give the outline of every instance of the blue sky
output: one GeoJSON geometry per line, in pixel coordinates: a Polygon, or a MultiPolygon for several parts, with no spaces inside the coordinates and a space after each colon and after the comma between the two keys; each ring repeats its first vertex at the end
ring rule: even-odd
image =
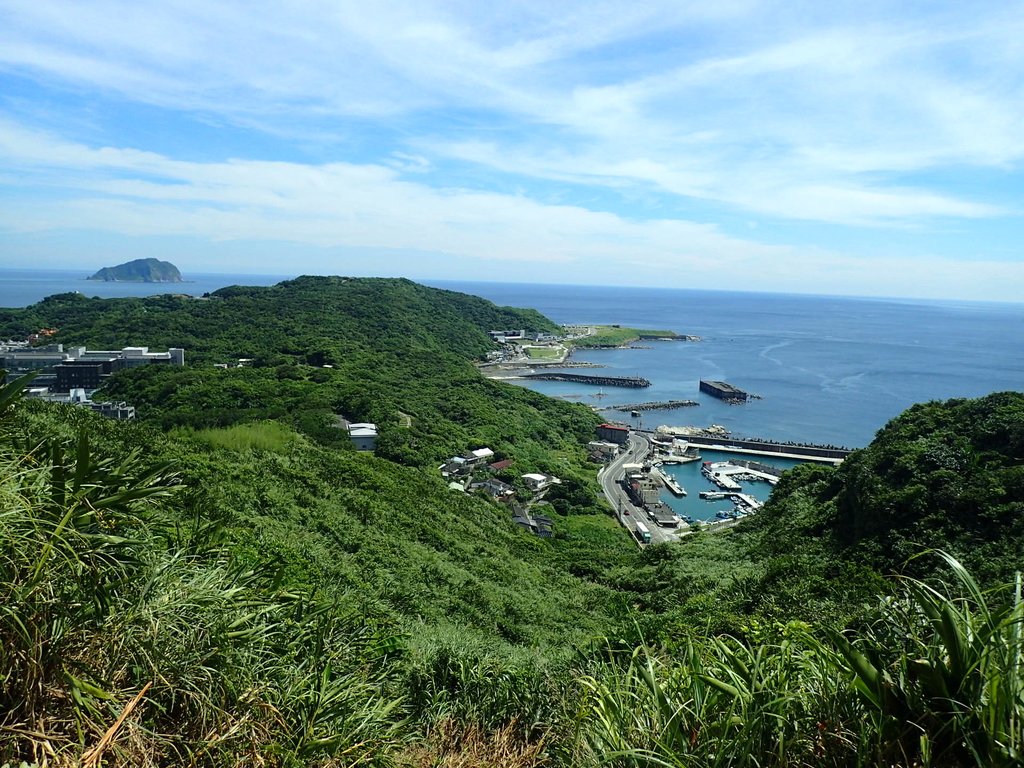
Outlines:
{"type": "Polygon", "coordinates": [[[0,244],[4,266],[90,269],[143,255],[170,259],[186,272],[309,273],[630,285],[1017,301],[1024,297],[1024,8],[1015,2],[857,2],[522,2],[257,2],[0,0],[0,244]]]}

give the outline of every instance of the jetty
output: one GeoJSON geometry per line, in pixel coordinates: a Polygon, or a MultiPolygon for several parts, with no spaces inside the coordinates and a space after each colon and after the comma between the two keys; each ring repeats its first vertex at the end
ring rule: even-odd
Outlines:
{"type": "Polygon", "coordinates": [[[727,462],[704,462],[702,469],[702,474],[709,480],[721,489],[726,491],[739,492],[741,488],[740,484],[731,476],[733,473],[727,470],[732,466],[727,462]]]}
{"type": "Polygon", "coordinates": [[[692,400],[669,400],[667,401],[659,401],[616,405],[603,408],[603,410],[614,410],[623,412],[638,411],[665,410],[678,408],[699,406],[699,402],[692,400]]]}
{"type": "Polygon", "coordinates": [[[754,438],[736,438],[721,436],[689,435],[687,439],[691,445],[709,449],[765,456],[778,456],[786,458],[807,459],[835,463],[839,463],[851,453],[853,449],[837,447],[774,441],[754,438]]]}
{"type": "Polygon", "coordinates": [[[706,380],[699,380],[699,387],[700,391],[731,403],[740,403],[745,402],[748,398],[748,393],[728,383],[720,381],[706,380]]]}
{"type": "Polygon", "coordinates": [[[667,472],[663,472],[662,475],[665,479],[665,487],[668,487],[673,496],[686,496],[686,488],[679,484],[679,480],[678,480],[667,472]]]}
{"type": "Polygon", "coordinates": [[[521,378],[555,381],[561,381],[602,386],[632,388],[645,388],[651,386],[651,381],[641,377],[620,377],[577,374],[558,372],[545,372],[541,373],[524,374],[521,378]]]}
{"type": "Polygon", "coordinates": [[[702,499],[707,500],[720,500],[730,498],[732,494],[721,491],[700,491],[698,496],[702,499]]]}
{"type": "Polygon", "coordinates": [[[746,513],[751,513],[760,509],[762,504],[759,500],[749,494],[733,491],[701,491],[699,495],[701,499],[708,501],[723,500],[727,499],[732,501],[739,508],[746,513]]]}
{"type": "Polygon", "coordinates": [[[683,497],[687,495],[685,488],[673,477],[666,472],[660,467],[655,466],[654,468],[659,474],[664,485],[671,493],[677,497],[683,497]]]}

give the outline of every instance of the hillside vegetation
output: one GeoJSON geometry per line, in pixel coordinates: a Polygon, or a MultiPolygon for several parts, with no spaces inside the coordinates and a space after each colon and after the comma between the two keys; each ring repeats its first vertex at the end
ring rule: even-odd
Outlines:
{"type": "Polygon", "coordinates": [[[209,300],[174,298],[98,300],[65,295],[1,316],[0,335],[57,326],[59,339],[97,346],[186,346],[189,366],[149,366],[117,374],[107,390],[140,406],[138,423],[113,423],[81,409],[18,400],[18,384],[0,396],[0,763],[51,765],[514,766],[1019,765],[1024,739],[1024,618],[1020,578],[1024,394],[914,406],[837,469],[803,466],[785,475],[762,514],[724,535],[697,534],[678,546],[638,550],[603,508],[581,448],[597,420],[588,409],[480,378],[471,361],[489,349],[489,327],[551,328],[542,317],[402,281],[304,278],[270,288],[228,288],[209,300]],[[535,469],[565,480],[550,500],[556,536],[542,540],[515,528],[504,505],[449,490],[436,469],[440,458],[484,444],[515,462],[505,479],[535,469]],[[354,452],[333,422],[337,414],[382,425],[379,455],[354,452]],[[254,357],[252,367],[215,369],[212,363],[254,357]]]}
{"type": "Polygon", "coordinates": [[[421,286],[406,280],[303,277],[270,287],[234,287],[221,289],[205,300],[176,296],[107,300],[62,293],[23,310],[0,310],[0,337],[23,337],[43,327],[59,329],[52,341],[106,349],[143,344],[154,348],[185,347],[188,368],[144,367],[123,372],[105,389],[105,396],[135,404],[141,417],[162,427],[225,427],[242,420],[281,419],[322,443],[342,445],[334,416],[377,423],[381,430],[378,454],[407,464],[428,465],[482,442],[496,451],[522,455],[524,468],[557,473],[555,461],[572,460],[598,420],[587,407],[556,402],[535,393],[482,378],[470,363],[494,347],[486,330],[508,326],[553,332],[558,327],[535,311],[501,308],[476,297],[421,286]],[[213,364],[237,365],[239,358],[251,362],[252,368],[214,369],[213,364]],[[412,417],[412,428],[405,428],[401,413],[412,417]],[[557,446],[565,455],[550,454],[547,449],[557,446]]]}
{"type": "Polygon", "coordinates": [[[678,334],[669,330],[660,330],[640,329],[618,326],[603,325],[594,327],[594,333],[574,339],[573,345],[581,347],[620,347],[638,341],[642,338],[673,339],[678,338],[678,334]]]}

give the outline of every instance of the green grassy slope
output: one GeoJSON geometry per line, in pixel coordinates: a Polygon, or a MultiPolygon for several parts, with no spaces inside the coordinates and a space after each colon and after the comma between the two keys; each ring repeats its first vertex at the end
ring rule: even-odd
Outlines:
{"type": "MultiPolygon", "coordinates": [[[[18,723],[45,723],[72,765],[147,682],[153,682],[140,723],[109,763],[167,765],[193,758],[214,765],[390,764],[403,739],[451,730],[456,753],[474,723],[494,747],[506,732],[556,765],[595,765],[619,749],[623,765],[675,765],[1016,764],[1023,699],[1019,602],[1012,589],[981,596],[960,576],[967,601],[906,583],[894,588],[881,573],[949,574],[938,558],[906,559],[938,544],[970,563],[986,586],[1010,581],[1024,544],[1024,394],[918,405],[880,431],[875,441],[838,468],[802,467],[786,474],[761,514],[722,536],[703,535],[641,553],[602,511],[581,450],[597,419],[588,409],[482,379],[470,361],[488,348],[487,327],[528,325],[525,314],[402,281],[303,279],[268,289],[231,288],[210,301],[170,298],[98,301],[63,296],[2,317],[3,328],[58,326],[62,338],[97,346],[194,344],[186,368],[148,367],[120,374],[107,389],[138,404],[141,422],[121,425],[68,406],[23,403],[12,421],[0,402],[0,628],[6,684],[0,702],[18,723]],[[556,537],[543,541],[515,529],[505,507],[449,491],[435,470],[438,459],[483,443],[515,461],[511,475],[536,469],[565,479],[554,500],[556,537]],[[333,413],[381,423],[380,456],[356,454],[331,423],[333,413]],[[158,495],[133,495],[148,468],[172,467],[158,495]],[[255,356],[253,368],[213,369],[224,356],[255,356]],[[116,468],[134,450],[131,472],[116,468]]],[[[40,737],[0,730],[0,761],[34,759],[40,737]]]]}
{"type": "Polygon", "coordinates": [[[172,462],[195,492],[197,515],[219,520],[237,558],[278,562],[287,583],[334,593],[357,591],[397,620],[458,627],[504,642],[526,645],[585,638],[615,626],[628,599],[608,585],[607,571],[637,557],[633,543],[603,512],[583,447],[599,420],[589,409],[481,377],[470,361],[493,346],[485,331],[494,327],[554,328],[550,322],[533,311],[504,309],[477,298],[397,280],[302,278],[268,288],[230,287],[203,301],[170,297],[112,300],[57,297],[6,317],[7,322],[60,328],[57,339],[99,347],[187,345],[187,366],[146,366],[117,374],[103,394],[136,404],[142,425],[95,424],[115,453],[135,444],[143,448],[150,462],[172,462]],[[554,498],[555,539],[542,541],[514,527],[508,508],[478,497],[449,491],[436,468],[443,458],[483,445],[514,461],[505,478],[536,470],[556,474],[565,481],[554,498]],[[378,456],[356,454],[334,416],[379,423],[378,456]],[[212,366],[226,355],[252,356],[255,366],[223,370],[212,366]]]}

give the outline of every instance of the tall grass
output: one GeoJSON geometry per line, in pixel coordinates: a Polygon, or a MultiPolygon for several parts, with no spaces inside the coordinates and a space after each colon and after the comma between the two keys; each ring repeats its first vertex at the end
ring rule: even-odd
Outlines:
{"type": "Polygon", "coordinates": [[[871,629],[853,638],[839,633],[817,634],[801,623],[785,626],[775,642],[748,645],[727,636],[689,642],[680,656],[669,658],[643,646],[624,659],[614,655],[599,673],[585,680],[589,695],[580,720],[581,759],[601,764],[640,766],[791,766],[795,765],[1018,766],[1024,762],[1024,655],[1021,581],[987,593],[954,558],[941,553],[951,573],[947,586],[905,580],[902,598],[882,603],[871,629]]]}
{"type": "Polygon", "coordinates": [[[162,524],[164,510],[175,502],[177,484],[165,468],[143,468],[136,455],[118,459],[96,456],[84,432],[73,445],[42,439],[26,451],[6,429],[0,440],[0,764],[38,761],[50,765],[387,765],[408,734],[401,698],[385,692],[400,639],[391,632],[368,624],[344,606],[280,591],[268,574],[240,571],[223,551],[176,546],[173,526],[162,524]]]}
{"type": "Polygon", "coordinates": [[[297,437],[295,432],[286,426],[274,421],[264,421],[260,422],[239,424],[230,427],[195,430],[180,428],[171,433],[177,436],[196,439],[213,447],[237,451],[256,450],[276,452],[284,452],[297,437]]]}
{"type": "Polygon", "coordinates": [[[836,721],[842,700],[838,693],[839,681],[827,674],[828,666],[801,624],[787,626],[779,643],[749,647],[728,637],[688,642],[679,656],[666,658],[645,647],[638,648],[626,659],[613,658],[599,676],[588,678],[589,705],[580,728],[586,757],[599,764],[639,766],[720,766],[817,764],[828,753],[834,753],[848,742],[849,734],[828,724],[836,721]]]}
{"type": "Polygon", "coordinates": [[[886,605],[881,618],[866,636],[852,640],[837,634],[829,638],[840,654],[871,725],[861,741],[881,759],[915,759],[923,764],[948,765],[1017,766],[1024,762],[1024,605],[1019,572],[1013,584],[985,592],[956,559],[945,553],[939,553],[954,578],[945,590],[918,580],[906,580],[904,598],[886,605]]]}
{"type": "Polygon", "coordinates": [[[477,765],[467,761],[474,753],[480,757],[479,766],[491,765],[485,755],[505,755],[509,765],[572,764],[568,757],[573,740],[573,727],[581,689],[575,677],[576,668],[571,655],[526,648],[514,649],[459,629],[425,628],[410,639],[410,657],[403,666],[401,686],[408,698],[410,713],[426,732],[428,744],[441,755],[439,764],[477,765]]]}

